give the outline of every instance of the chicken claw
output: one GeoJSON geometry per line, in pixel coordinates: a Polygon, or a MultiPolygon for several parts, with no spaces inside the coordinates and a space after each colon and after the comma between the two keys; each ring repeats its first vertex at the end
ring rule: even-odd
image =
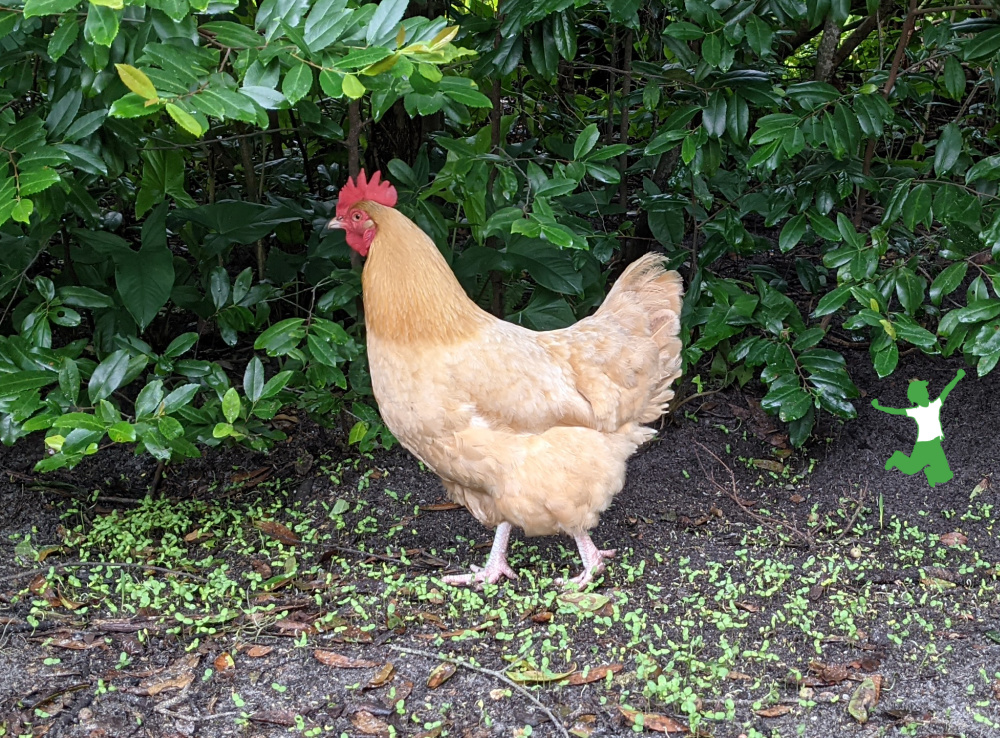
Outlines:
{"type": "Polygon", "coordinates": [[[507,563],[507,549],[512,526],[508,523],[502,523],[497,528],[490,555],[484,567],[471,565],[472,573],[460,575],[453,575],[442,577],[442,582],[449,585],[466,586],[474,584],[481,589],[484,583],[496,584],[504,578],[517,579],[517,575],[507,563]]]}
{"type": "Polygon", "coordinates": [[[606,568],[604,562],[616,556],[616,549],[602,550],[597,548],[589,534],[584,533],[574,537],[583,563],[583,572],[577,576],[569,579],[557,578],[556,583],[562,587],[583,589],[593,582],[594,577],[604,572],[606,568]]]}

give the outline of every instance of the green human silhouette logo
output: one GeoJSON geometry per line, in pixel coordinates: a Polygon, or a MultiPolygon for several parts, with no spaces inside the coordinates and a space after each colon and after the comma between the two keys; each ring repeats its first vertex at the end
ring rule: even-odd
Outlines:
{"type": "Polygon", "coordinates": [[[900,451],[894,452],[885,464],[885,470],[898,469],[907,475],[913,475],[923,471],[931,487],[950,481],[954,475],[950,468],[942,446],[944,436],[940,420],[940,412],[944,402],[952,390],[965,375],[965,371],[960,369],[953,380],[946,385],[939,397],[932,402],[929,398],[928,381],[910,380],[907,393],[908,399],[915,404],[912,408],[891,408],[882,406],[876,399],[871,402],[873,407],[888,414],[908,416],[916,422],[919,434],[909,457],[900,451]]]}

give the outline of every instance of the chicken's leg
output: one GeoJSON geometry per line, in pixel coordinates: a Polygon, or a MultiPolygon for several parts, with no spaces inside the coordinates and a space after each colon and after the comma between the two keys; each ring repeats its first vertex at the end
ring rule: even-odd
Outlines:
{"type": "Polygon", "coordinates": [[[588,533],[584,533],[574,536],[583,564],[583,570],[581,574],[568,580],[558,579],[557,583],[561,585],[574,585],[582,589],[591,583],[596,575],[603,573],[605,569],[604,561],[615,556],[617,550],[602,550],[597,548],[588,533]]]}
{"type": "Polygon", "coordinates": [[[463,575],[454,575],[442,577],[444,583],[452,585],[463,585],[476,584],[481,585],[486,582],[495,584],[505,577],[516,580],[516,575],[507,563],[507,549],[512,528],[511,524],[506,522],[498,525],[489,557],[485,567],[471,566],[472,573],[463,575]]]}

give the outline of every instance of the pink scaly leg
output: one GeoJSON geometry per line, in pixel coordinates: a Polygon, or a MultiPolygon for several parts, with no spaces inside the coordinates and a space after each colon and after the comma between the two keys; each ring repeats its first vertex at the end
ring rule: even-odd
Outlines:
{"type": "Polygon", "coordinates": [[[471,565],[472,573],[463,575],[454,575],[442,577],[444,583],[452,585],[465,585],[476,584],[481,588],[484,582],[488,582],[492,584],[499,582],[502,578],[517,579],[517,576],[507,563],[507,549],[512,527],[510,523],[502,523],[497,527],[489,558],[485,567],[471,565]]]}
{"type": "Polygon", "coordinates": [[[556,583],[570,587],[575,586],[582,589],[591,583],[596,575],[602,574],[605,570],[604,561],[615,556],[617,550],[602,550],[597,548],[587,532],[574,536],[583,564],[583,570],[581,574],[568,580],[558,579],[556,583]]]}

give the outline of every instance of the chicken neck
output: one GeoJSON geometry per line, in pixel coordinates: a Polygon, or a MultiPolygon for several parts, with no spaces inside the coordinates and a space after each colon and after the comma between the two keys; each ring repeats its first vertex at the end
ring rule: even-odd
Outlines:
{"type": "Polygon", "coordinates": [[[507,562],[507,550],[512,527],[510,523],[505,522],[498,525],[489,557],[485,567],[471,566],[472,573],[461,575],[446,576],[441,579],[444,583],[454,585],[465,585],[476,584],[480,586],[487,582],[494,584],[506,577],[513,580],[518,578],[507,562]]]}
{"type": "Polygon", "coordinates": [[[387,340],[417,343],[431,343],[469,339],[492,319],[469,298],[436,245],[417,225],[397,210],[365,202],[364,206],[378,227],[362,274],[366,327],[370,334],[387,340]]]}

